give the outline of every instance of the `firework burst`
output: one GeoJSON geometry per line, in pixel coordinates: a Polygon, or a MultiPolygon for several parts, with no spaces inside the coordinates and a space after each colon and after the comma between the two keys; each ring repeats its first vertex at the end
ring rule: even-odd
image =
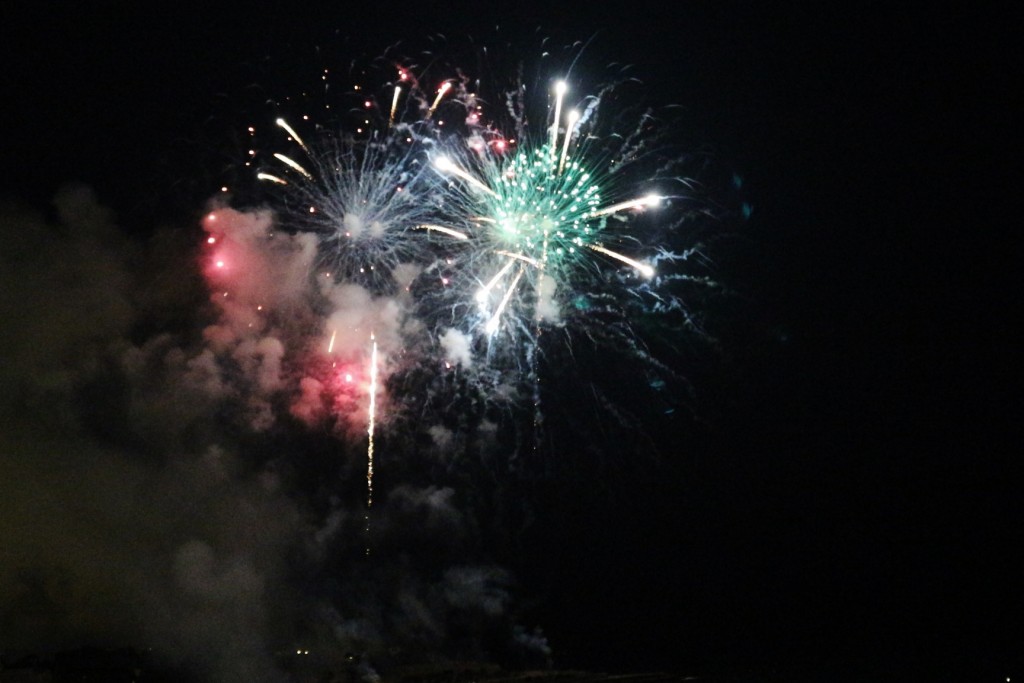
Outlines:
{"type": "MultiPolygon", "coordinates": [[[[448,274],[453,286],[444,289],[445,340],[457,333],[466,337],[477,358],[536,378],[540,338],[545,330],[579,330],[620,350],[647,356],[627,320],[631,314],[686,310],[675,286],[684,275],[676,265],[694,253],[660,243],[658,235],[673,231],[687,218],[681,210],[694,194],[691,183],[678,173],[681,162],[655,141],[659,131],[651,112],[643,112],[626,129],[621,125],[627,114],[603,112],[602,102],[631,102],[612,85],[601,89],[598,94],[570,100],[570,87],[558,80],[543,94],[546,107],[531,118],[545,123],[532,129],[521,87],[503,95],[512,120],[502,128],[495,124],[470,126],[466,135],[452,136],[431,157],[431,165],[442,182],[439,192],[448,228],[466,243],[452,248],[448,274]]],[[[464,354],[459,362],[470,366],[464,354]]]]}
{"type": "Polygon", "coordinates": [[[281,227],[318,236],[317,276],[329,275],[334,287],[358,285],[377,297],[401,296],[400,311],[408,320],[381,381],[395,399],[393,405],[421,403],[416,395],[440,396],[470,389],[490,402],[509,403],[531,394],[538,419],[540,360],[551,343],[571,344],[579,335],[643,361],[655,373],[667,373],[634,330],[633,321],[654,314],[690,321],[680,284],[714,284],[692,268],[699,243],[680,248],[678,227],[693,216],[694,185],[681,170],[682,158],[659,138],[667,128],[635,97],[634,80],[619,80],[582,97],[564,81],[522,82],[491,84],[433,59],[426,69],[390,61],[392,77],[370,95],[361,85],[348,88],[345,112],[354,126],[338,131],[316,126],[303,117],[296,127],[278,118],[276,151],[260,153],[259,178],[269,190],[281,227]],[[447,388],[430,387],[454,373],[462,377],[447,388]]]}
{"type": "Polygon", "coordinates": [[[317,234],[321,246],[319,268],[337,281],[360,283],[377,292],[393,290],[395,270],[399,265],[423,261],[426,233],[417,227],[436,219],[436,209],[423,199],[428,196],[427,185],[433,181],[418,154],[411,134],[397,132],[361,140],[350,136],[340,137],[323,134],[311,151],[294,132],[289,136],[301,150],[303,161],[277,152],[273,157],[281,170],[259,172],[259,180],[280,186],[278,214],[287,229],[317,234]]]}
{"type": "Polygon", "coordinates": [[[456,181],[448,184],[458,197],[456,203],[473,241],[486,253],[490,263],[478,270],[483,278],[473,296],[486,320],[483,330],[490,336],[496,333],[507,310],[530,308],[534,321],[559,321],[556,293],[586,282],[588,270],[597,269],[596,254],[632,269],[639,277],[652,278],[655,268],[610,247],[608,243],[634,239],[609,230],[609,220],[621,220],[621,213],[657,206],[662,199],[654,194],[608,204],[601,198],[613,186],[608,175],[589,163],[584,149],[569,154],[575,117],[571,115],[560,153],[555,134],[550,142],[537,146],[525,145],[510,155],[463,155],[461,164],[444,155],[434,158],[436,171],[456,181]]]}

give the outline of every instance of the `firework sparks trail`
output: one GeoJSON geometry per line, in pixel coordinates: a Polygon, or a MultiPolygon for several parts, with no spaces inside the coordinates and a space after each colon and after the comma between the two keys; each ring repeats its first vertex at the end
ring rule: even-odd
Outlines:
{"type": "Polygon", "coordinates": [[[574,128],[576,123],[579,119],[579,112],[576,110],[571,110],[569,113],[563,145],[557,172],[560,175],[564,169],[565,163],[568,153],[570,143],[573,137],[574,128]]]}
{"type": "Polygon", "coordinates": [[[480,180],[456,165],[447,156],[439,156],[434,161],[435,166],[441,173],[449,173],[460,178],[470,184],[474,189],[494,197],[498,196],[495,191],[480,180]]]}
{"type": "Polygon", "coordinates": [[[295,130],[282,118],[278,118],[275,122],[278,126],[285,130],[303,150],[308,155],[310,152],[305,143],[295,130]]]}
{"type": "Polygon", "coordinates": [[[557,149],[557,139],[561,120],[560,116],[562,104],[564,96],[568,89],[565,81],[558,81],[555,86],[555,104],[553,121],[550,134],[551,136],[549,148],[552,153],[557,149]]]}
{"type": "Polygon", "coordinates": [[[257,179],[275,183],[281,185],[288,185],[288,182],[278,176],[263,172],[257,173],[257,179]]]}
{"type": "Polygon", "coordinates": [[[396,86],[394,90],[388,121],[388,128],[390,129],[394,126],[397,109],[401,93],[401,86],[396,86]]]}
{"type": "Polygon", "coordinates": [[[632,267],[642,274],[645,278],[652,278],[655,273],[654,268],[647,264],[642,263],[617,252],[607,249],[600,245],[593,244],[587,246],[591,249],[620,261],[632,267]]]}
{"type": "Polygon", "coordinates": [[[303,175],[307,180],[312,180],[313,176],[302,166],[291,158],[279,153],[275,153],[273,156],[284,164],[303,175]]]}
{"type": "Polygon", "coordinates": [[[507,289],[499,305],[487,323],[485,328],[488,335],[493,335],[498,329],[503,311],[505,309],[521,278],[525,269],[521,267],[514,279],[507,289]]]}
{"type": "Polygon", "coordinates": [[[371,332],[371,340],[372,346],[370,364],[370,374],[367,440],[367,493],[365,523],[365,530],[367,538],[366,555],[370,554],[369,536],[370,532],[370,515],[373,503],[374,451],[375,447],[374,438],[376,419],[376,407],[378,384],[378,347],[375,335],[371,332]]]}
{"type": "Polygon", "coordinates": [[[439,232],[460,240],[468,240],[469,236],[464,232],[460,231],[444,226],[432,224],[425,224],[423,225],[416,226],[416,229],[439,232]]]}
{"type": "Polygon", "coordinates": [[[451,81],[445,81],[440,87],[435,98],[428,111],[426,116],[427,120],[431,118],[444,97],[452,87],[451,81]]]}

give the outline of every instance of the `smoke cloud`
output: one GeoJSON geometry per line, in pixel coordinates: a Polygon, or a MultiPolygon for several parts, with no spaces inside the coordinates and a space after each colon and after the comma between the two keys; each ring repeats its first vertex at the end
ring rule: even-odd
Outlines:
{"type": "MultiPolygon", "coordinates": [[[[0,640],[7,649],[65,648],[85,644],[150,648],[160,657],[214,680],[284,680],[280,657],[298,646],[317,651],[330,667],[356,657],[364,674],[429,653],[429,658],[487,658],[513,651],[548,655],[546,640],[513,624],[514,577],[486,559],[474,513],[451,487],[433,483],[416,468],[395,468],[410,480],[389,482],[372,511],[368,535],[363,507],[368,369],[371,335],[378,345],[381,385],[400,364],[410,336],[421,329],[408,307],[407,290],[418,270],[401,265],[394,272],[396,295],[385,296],[317,274],[315,239],[276,231],[272,215],[214,206],[202,221],[203,235],[178,226],[137,238],[121,230],[87,187],[73,186],[55,197],[56,221],[17,206],[0,207],[0,315],[5,322],[0,329],[0,488],[0,640]]],[[[468,341],[451,329],[440,342],[449,361],[469,366],[468,341]]],[[[423,427],[425,436],[442,452],[455,441],[449,429],[423,427]]],[[[389,399],[383,389],[377,403],[386,410],[389,399]]]]}

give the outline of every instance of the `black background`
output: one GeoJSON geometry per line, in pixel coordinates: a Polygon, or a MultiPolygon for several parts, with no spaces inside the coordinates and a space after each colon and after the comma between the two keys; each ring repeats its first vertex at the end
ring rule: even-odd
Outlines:
{"type": "Polygon", "coordinates": [[[895,9],[882,2],[835,9],[830,3],[676,3],[670,7],[638,3],[465,5],[324,3],[144,9],[141,3],[97,2],[3,8],[2,195],[43,208],[64,181],[86,181],[126,226],[145,227],[198,212],[220,185],[213,112],[248,65],[297,61],[308,45],[344,37],[366,51],[440,31],[450,37],[486,34],[499,24],[504,36],[533,36],[537,26],[584,40],[596,34],[592,55],[630,62],[664,101],[683,104],[699,138],[745,179],[745,199],[755,208],[738,244],[715,256],[723,277],[750,302],[720,333],[733,370],[697,387],[697,413],[706,395],[713,416],[697,430],[654,435],[671,464],[636,481],[650,490],[632,497],[591,475],[561,482],[545,495],[558,521],[526,543],[520,569],[562,667],[828,673],[837,676],[967,672],[989,681],[1020,671],[1022,539],[1019,479],[1021,393],[1016,369],[1019,266],[1016,247],[1019,157],[1012,154],[1021,71],[1013,46],[1023,27],[1020,4],[1006,3],[958,11],[895,9]]]}

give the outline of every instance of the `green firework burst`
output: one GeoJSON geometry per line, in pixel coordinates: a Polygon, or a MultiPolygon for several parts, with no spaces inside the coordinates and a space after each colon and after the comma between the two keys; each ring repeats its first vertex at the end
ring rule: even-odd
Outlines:
{"type": "Polygon", "coordinates": [[[485,215],[494,222],[493,235],[509,250],[555,271],[580,258],[580,251],[593,242],[604,226],[606,217],[597,214],[601,204],[601,191],[593,173],[576,160],[560,163],[556,151],[549,144],[518,151],[508,163],[497,166],[489,183],[494,195],[487,195],[485,215]]]}

